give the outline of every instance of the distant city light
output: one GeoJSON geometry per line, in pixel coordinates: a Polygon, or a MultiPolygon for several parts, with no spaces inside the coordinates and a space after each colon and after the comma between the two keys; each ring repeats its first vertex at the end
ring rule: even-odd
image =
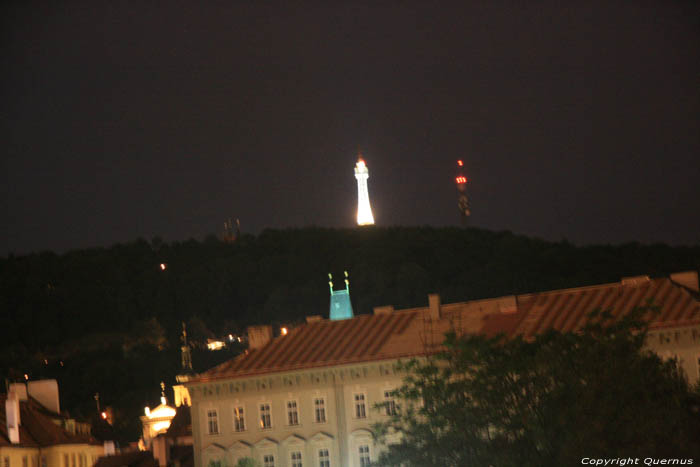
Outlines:
{"type": "Polygon", "coordinates": [[[458,160],[457,162],[458,166],[461,166],[459,167],[463,166],[463,162],[462,160],[458,160]]]}
{"type": "Polygon", "coordinates": [[[167,267],[165,263],[160,263],[160,269],[164,271],[166,268],[167,267]]]}
{"type": "Polygon", "coordinates": [[[207,346],[209,350],[218,350],[222,349],[225,345],[226,344],[222,341],[214,339],[208,339],[207,346]]]}
{"type": "Polygon", "coordinates": [[[101,412],[101,416],[103,420],[104,418],[106,421],[107,417],[107,413],[105,412],[101,412]]]}
{"type": "Polygon", "coordinates": [[[457,178],[456,176],[456,182],[459,184],[463,184],[467,182],[467,181],[466,177],[462,176],[458,176],[457,178]]]}
{"type": "Polygon", "coordinates": [[[231,334],[228,335],[229,341],[233,341],[233,335],[231,334]]]}
{"type": "Polygon", "coordinates": [[[281,330],[281,334],[283,335],[287,335],[288,333],[288,329],[286,327],[282,327],[281,330]]]}
{"type": "Polygon", "coordinates": [[[29,378],[28,374],[24,374],[25,381],[26,380],[30,379],[29,378]]]}

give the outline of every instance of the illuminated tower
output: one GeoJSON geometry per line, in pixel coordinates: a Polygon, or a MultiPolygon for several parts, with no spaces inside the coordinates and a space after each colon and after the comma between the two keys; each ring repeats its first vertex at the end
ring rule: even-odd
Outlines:
{"type": "Polygon", "coordinates": [[[358,225],[370,225],[374,224],[374,221],[368,195],[367,180],[369,176],[367,167],[364,161],[360,156],[355,167],[355,178],[357,179],[358,189],[358,198],[357,221],[358,225]]]}
{"type": "Polygon", "coordinates": [[[345,281],[345,289],[337,290],[337,291],[333,289],[332,275],[328,273],[331,299],[330,304],[330,320],[340,320],[353,318],[353,312],[349,294],[349,280],[347,271],[344,271],[345,281]]]}
{"type": "Polygon", "coordinates": [[[465,224],[471,213],[471,209],[467,189],[467,179],[463,173],[463,161],[458,159],[457,164],[459,168],[455,181],[457,186],[458,196],[458,207],[462,218],[462,222],[465,224]]]}

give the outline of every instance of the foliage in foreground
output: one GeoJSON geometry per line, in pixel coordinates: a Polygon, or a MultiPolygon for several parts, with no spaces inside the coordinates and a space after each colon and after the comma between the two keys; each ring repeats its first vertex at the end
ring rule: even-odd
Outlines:
{"type": "Polygon", "coordinates": [[[582,458],[651,457],[677,458],[699,456],[698,440],[699,426],[697,389],[692,391],[675,361],[664,361],[643,347],[648,330],[642,318],[653,309],[647,307],[636,310],[622,320],[613,321],[608,313],[595,313],[585,328],[577,334],[550,332],[539,335],[533,340],[447,335],[444,351],[426,361],[415,360],[404,365],[409,374],[396,396],[404,403],[391,422],[375,426],[381,441],[402,440],[381,455],[378,464],[390,466],[464,465],[521,466],[572,465],[580,463],[582,458]]]}

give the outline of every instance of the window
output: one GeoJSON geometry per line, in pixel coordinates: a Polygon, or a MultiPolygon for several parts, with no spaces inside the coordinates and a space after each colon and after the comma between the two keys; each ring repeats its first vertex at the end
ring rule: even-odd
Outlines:
{"type": "Polygon", "coordinates": [[[274,467],[274,455],[270,455],[264,455],[263,458],[263,466],[266,467],[274,467]]]}
{"type": "Polygon", "coordinates": [[[10,467],[10,458],[9,456],[5,456],[4,459],[4,467],[10,467]]]}
{"type": "Polygon", "coordinates": [[[47,461],[46,456],[42,455],[41,458],[41,467],[47,467],[47,461]]]}
{"type": "Polygon", "coordinates": [[[366,418],[365,394],[354,394],[355,412],[355,418],[361,419],[362,418],[366,418]]]}
{"type": "Polygon", "coordinates": [[[329,450],[327,449],[320,449],[318,453],[319,461],[319,467],[330,467],[330,461],[329,450]]]}
{"type": "Polygon", "coordinates": [[[28,458],[25,454],[22,459],[22,463],[23,467],[28,467],[28,458]]]}
{"type": "Polygon", "coordinates": [[[300,451],[296,451],[291,453],[291,467],[303,467],[302,462],[302,455],[300,451]]]}
{"type": "Polygon", "coordinates": [[[326,423],[325,399],[323,398],[314,398],[314,418],[316,423],[326,423]]]}
{"type": "Polygon", "coordinates": [[[287,401],[287,407],[288,425],[298,425],[299,423],[298,417],[297,402],[295,401],[287,401]]]}
{"type": "Polygon", "coordinates": [[[261,429],[271,429],[271,411],[270,404],[266,403],[262,403],[264,404],[260,404],[260,425],[261,429]]]}
{"type": "Polygon", "coordinates": [[[233,411],[234,427],[234,431],[239,432],[245,431],[246,427],[245,428],[244,407],[238,406],[239,407],[234,407],[233,411]]]}
{"type": "Polygon", "coordinates": [[[207,409],[208,434],[213,435],[219,433],[218,418],[218,413],[216,409],[207,409]]]}
{"type": "Polygon", "coordinates": [[[72,467],[76,467],[76,454],[74,453],[72,453],[71,458],[72,462],[71,463],[72,467]]]}
{"type": "Polygon", "coordinates": [[[70,462],[69,458],[69,454],[65,453],[64,456],[64,467],[69,467],[69,462],[70,462]]]}
{"type": "Polygon", "coordinates": [[[385,390],[384,392],[385,406],[384,404],[385,411],[386,416],[392,416],[396,415],[396,406],[393,394],[393,390],[385,390]]]}
{"type": "Polygon", "coordinates": [[[369,450],[369,446],[367,445],[362,445],[360,446],[359,447],[359,465],[362,467],[369,467],[371,464],[369,450]]]}

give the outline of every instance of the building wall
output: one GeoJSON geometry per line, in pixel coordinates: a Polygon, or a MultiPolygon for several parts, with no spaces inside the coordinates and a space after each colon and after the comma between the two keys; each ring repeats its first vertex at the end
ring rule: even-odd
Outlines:
{"type": "Polygon", "coordinates": [[[91,467],[103,453],[104,450],[102,446],[83,444],[70,444],[39,448],[13,447],[0,447],[0,467],[66,467],[66,454],[68,462],[67,467],[91,467]]]}
{"type": "Polygon", "coordinates": [[[670,327],[656,330],[649,332],[646,343],[648,348],[658,354],[661,358],[666,359],[675,358],[685,373],[690,383],[695,383],[700,382],[700,326],[687,326],[685,327],[670,327]]]}
{"type": "Polygon", "coordinates": [[[39,448],[11,447],[0,447],[0,467],[39,467],[40,458],[39,457],[39,448]],[[26,457],[26,465],[24,462],[26,457]]]}
{"type": "Polygon", "coordinates": [[[301,452],[303,465],[319,465],[319,450],[328,450],[331,466],[359,466],[359,448],[365,446],[372,461],[377,457],[377,448],[373,443],[370,429],[373,424],[388,419],[387,414],[374,406],[384,401],[384,392],[397,388],[401,383],[401,375],[395,371],[395,361],[383,361],[303,371],[289,372],[254,378],[227,379],[209,383],[194,383],[189,386],[192,397],[192,422],[195,447],[195,466],[207,466],[212,462],[232,466],[242,457],[253,457],[263,464],[264,455],[273,455],[276,467],[291,466],[291,452],[301,452]],[[270,404],[272,428],[266,429],[260,426],[260,404],[270,404]],[[245,432],[234,431],[234,407],[243,407],[246,426],[245,432]],[[315,398],[323,398],[325,402],[326,422],[315,422],[315,398]],[[298,416],[298,425],[289,425],[287,401],[296,401],[298,416]],[[208,415],[209,410],[215,410],[219,433],[210,435],[208,415]],[[364,400],[364,418],[357,418],[355,395],[364,400]]]}
{"type": "MultiPolygon", "coordinates": [[[[264,455],[273,455],[276,467],[291,466],[291,452],[302,452],[303,465],[319,465],[318,453],[320,449],[328,449],[332,466],[359,466],[359,446],[367,446],[372,460],[377,458],[381,446],[374,446],[370,430],[373,424],[388,419],[384,409],[374,407],[385,400],[383,393],[401,386],[403,376],[396,371],[396,360],[385,361],[282,373],[264,376],[222,380],[206,383],[192,383],[189,387],[192,398],[192,421],[195,451],[195,466],[206,467],[212,462],[222,467],[235,465],[240,457],[253,457],[263,465],[264,455]],[[314,422],[314,398],[325,398],[326,423],[314,422]],[[266,430],[259,426],[261,403],[270,403],[272,427],[266,430]],[[234,431],[234,407],[244,407],[246,429],[243,433],[234,431]],[[287,418],[286,401],[297,401],[299,424],[290,427],[287,418]],[[217,410],[218,434],[208,434],[207,410],[217,410]],[[366,418],[356,418],[355,394],[364,394],[366,418]]],[[[700,380],[700,326],[657,329],[649,333],[647,347],[663,358],[677,358],[691,384],[700,380]]]]}

